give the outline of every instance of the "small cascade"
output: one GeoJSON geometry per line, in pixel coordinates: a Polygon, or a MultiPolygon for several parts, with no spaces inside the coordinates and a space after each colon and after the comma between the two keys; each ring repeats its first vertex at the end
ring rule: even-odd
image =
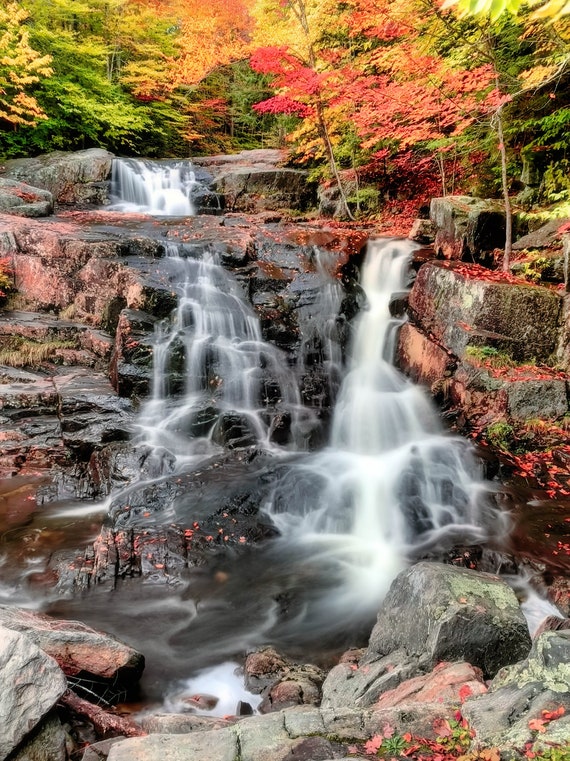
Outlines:
{"type": "MultiPolygon", "coordinates": [[[[307,626],[329,632],[335,620],[343,626],[347,616],[353,619],[373,614],[395,575],[412,558],[449,550],[454,544],[480,542],[488,536],[485,524],[491,510],[488,485],[482,479],[480,468],[467,442],[443,435],[436,413],[421,389],[411,383],[392,364],[398,321],[390,315],[391,294],[406,289],[413,244],[403,241],[376,240],[370,243],[361,283],[368,301],[356,324],[350,367],[337,399],[330,446],[292,469],[277,487],[267,510],[280,530],[284,554],[294,548],[309,575],[316,574],[309,596],[307,626]]],[[[498,519],[493,528],[498,535],[501,528],[498,519]]]]}
{"type": "Polygon", "coordinates": [[[262,340],[258,318],[244,300],[239,284],[207,253],[200,261],[185,255],[184,247],[170,250],[171,261],[178,267],[178,307],[172,318],[158,325],[154,345],[154,373],[152,397],[144,407],[139,421],[143,441],[157,451],[167,451],[181,463],[215,453],[225,446],[232,448],[254,445],[268,450],[279,451],[282,445],[290,443],[297,449],[303,448],[303,442],[315,423],[312,415],[301,403],[296,376],[278,349],[262,340]]]}
{"type": "Polygon", "coordinates": [[[110,209],[118,211],[144,213],[154,215],[185,217],[195,215],[195,210],[192,201],[192,192],[197,184],[194,169],[189,161],[165,162],[155,162],[137,159],[115,159],[112,165],[112,193],[113,203],[110,209]]]}

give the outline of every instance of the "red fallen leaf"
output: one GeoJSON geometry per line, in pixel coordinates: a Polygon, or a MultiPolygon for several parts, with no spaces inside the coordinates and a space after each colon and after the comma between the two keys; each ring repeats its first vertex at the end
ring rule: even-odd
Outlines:
{"type": "Polygon", "coordinates": [[[366,754],[373,755],[377,754],[381,746],[384,738],[380,735],[376,735],[366,742],[364,748],[366,754]]]}
{"type": "Polygon", "coordinates": [[[542,716],[545,721],[551,721],[560,718],[565,712],[564,706],[559,706],[558,708],[552,711],[542,710],[542,716]]]}
{"type": "Polygon", "coordinates": [[[539,733],[543,733],[546,731],[545,720],[541,719],[531,719],[528,723],[529,729],[533,731],[538,731],[539,733]]]}
{"type": "Polygon", "coordinates": [[[394,734],[395,730],[394,729],[390,724],[386,723],[383,728],[383,735],[385,739],[387,739],[391,738],[394,734]]]}

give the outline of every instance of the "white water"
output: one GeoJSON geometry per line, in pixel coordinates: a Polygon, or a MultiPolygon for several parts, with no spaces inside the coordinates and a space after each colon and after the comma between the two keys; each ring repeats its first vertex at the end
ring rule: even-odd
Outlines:
{"type": "MultiPolygon", "coordinates": [[[[273,500],[265,507],[279,528],[284,545],[303,548],[307,564],[325,569],[330,590],[312,601],[311,627],[324,629],[333,620],[342,621],[344,616],[363,617],[374,613],[392,580],[413,555],[450,549],[454,544],[485,541],[487,532],[489,486],[484,481],[469,445],[462,440],[443,435],[437,415],[422,390],[406,379],[392,364],[398,321],[391,317],[389,306],[392,293],[406,289],[412,245],[404,241],[377,240],[370,243],[361,281],[369,304],[357,321],[349,370],[343,382],[335,410],[330,448],[305,460],[277,487],[273,500]]],[[[505,528],[497,517],[493,528],[497,537],[505,528]]]]}
{"type": "Polygon", "coordinates": [[[244,300],[239,284],[208,254],[200,261],[180,256],[176,250],[171,250],[171,261],[179,268],[178,307],[172,318],[158,326],[154,349],[154,373],[152,397],[144,407],[139,420],[143,441],[158,451],[168,451],[182,464],[218,452],[228,438],[232,447],[252,445],[275,452],[281,450],[274,438],[290,440],[294,448],[299,449],[316,423],[313,414],[301,404],[296,376],[279,350],[262,339],[258,318],[244,300]]]}
{"type": "Polygon", "coordinates": [[[191,199],[192,188],[197,184],[190,163],[181,161],[170,164],[162,162],[154,162],[138,159],[115,159],[112,165],[112,184],[113,204],[109,209],[117,211],[143,213],[154,215],[186,217],[195,215],[195,211],[191,199]]]}

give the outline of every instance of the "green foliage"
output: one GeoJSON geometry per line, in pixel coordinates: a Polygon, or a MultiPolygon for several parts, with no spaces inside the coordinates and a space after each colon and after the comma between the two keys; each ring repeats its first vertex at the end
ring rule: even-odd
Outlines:
{"type": "Polygon", "coordinates": [[[193,155],[238,151],[266,146],[279,146],[282,142],[283,126],[288,124],[282,115],[258,114],[251,106],[270,95],[266,76],[253,71],[247,62],[240,61],[233,64],[215,69],[188,93],[188,100],[185,110],[191,117],[191,126],[188,137],[193,155]]]}
{"type": "Polygon", "coordinates": [[[528,261],[517,263],[516,267],[513,267],[513,272],[519,276],[523,277],[530,282],[535,283],[551,280],[556,280],[553,259],[542,256],[536,256],[528,261]]]}
{"type": "Polygon", "coordinates": [[[485,435],[486,439],[495,447],[508,451],[513,442],[514,430],[506,421],[498,421],[486,427],[485,435]]]}
{"type": "Polygon", "coordinates": [[[570,161],[566,157],[555,164],[553,163],[549,164],[543,176],[542,188],[541,188],[544,199],[548,202],[570,201],[570,161]]]}
{"type": "Polygon", "coordinates": [[[477,362],[486,364],[491,367],[512,367],[516,364],[508,354],[494,347],[486,346],[468,346],[465,350],[465,356],[477,362]]]}
{"type": "Polygon", "coordinates": [[[381,203],[380,192],[376,187],[366,186],[357,189],[356,191],[347,198],[348,203],[354,206],[358,214],[372,214],[379,211],[381,203]]]}

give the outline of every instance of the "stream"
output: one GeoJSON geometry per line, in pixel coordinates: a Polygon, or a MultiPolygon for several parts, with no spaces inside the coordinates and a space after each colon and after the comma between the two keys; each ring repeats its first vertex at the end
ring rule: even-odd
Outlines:
{"type": "MultiPolygon", "coordinates": [[[[347,359],[343,361],[336,317],[343,292],[324,253],[316,259],[323,286],[313,312],[335,403],[327,442],[316,448],[311,442],[319,421],[303,402],[298,386],[299,368],[292,367],[282,351],[263,339],[258,318],[244,296],[242,285],[221,266],[215,254],[171,243],[167,253],[176,276],[178,306],[171,318],[160,321],[155,330],[152,392],[138,414],[134,444],[145,452],[145,465],[138,478],[99,503],[58,503],[36,508],[34,477],[14,477],[5,489],[0,550],[0,602],[40,609],[55,616],[78,619],[118,636],[145,654],[147,661],[141,696],[144,704],[179,711],[181,696],[198,691],[218,695],[217,715],[232,713],[239,699],[255,704],[256,698],[244,692],[236,670],[245,651],[270,643],[294,656],[325,664],[346,646],[365,638],[381,601],[396,573],[418,558],[445,558],[457,547],[486,546],[492,555],[506,546],[511,527],[508,513],[500,509],[503,487],[485,480],[483,464],[469,442],[446,433],[427,394],[394,368],[395,338],[404,318],[391,315],[391,296],[409,287],[413,242],[380,238],[370,241],[360,277],[367,303],[354,322],[347,359]],[[91,545],[105,522],[125,532],[178,525],[190,532],[222,503],[238,498],[262,508],[257,519],[268,537],[259,543],[240,536],[233,547],[164,580],[125,578],[112,590],[95,587],[80,596],[59,598],[53,589],[47,562],[54,548],[76,550],[91,545]],[[200,482],[200,496],[175,486],[200,482]],[[230,464],[224,468],[228,438],[232,442],[230,464]],[[152,493],[154,507],[146,509],[145,499],[152,493]],[[215,477],[200,478],[215,467],[215,477]]],[[[192,214],[191,190],[196,180],[187,172],[150,168],[131,162],[118,166],[114,180],[120,191],[115,208],[176,217],[192,214]]]]}

